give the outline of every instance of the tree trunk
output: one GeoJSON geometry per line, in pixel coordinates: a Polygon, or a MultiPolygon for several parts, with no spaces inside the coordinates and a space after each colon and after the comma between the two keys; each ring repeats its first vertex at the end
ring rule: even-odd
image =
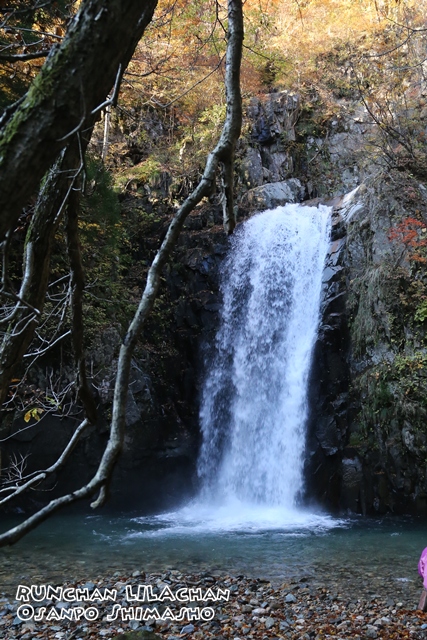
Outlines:
{"type": "Polygon", "coordinates": [[[153,14],[158,0],[108,0],[84,0],[61,45],[53,50],[21,103],[13,115],[4,125],[0,131],[0,241],[4,239],[6,233],[14,228],[23,206],[37,190],[43,176],[55,160],[62,149],[67,146],[74,132],[85,130],[93,114],[113,87],[116,79],[129,62],[136,46],[153,14]]]}
{"type": "Polygon", "coordinates": [[[104,115],[103,141],[101,157],[103,163],[105,163],[107,157],[109,145],[109,132],[110,128],[111,110],[111,106],[109,105],[105,108],[104,115]]]}

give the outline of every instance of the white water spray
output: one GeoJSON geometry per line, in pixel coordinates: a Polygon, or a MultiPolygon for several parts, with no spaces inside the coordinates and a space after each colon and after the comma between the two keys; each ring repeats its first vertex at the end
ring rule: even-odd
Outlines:
{"type": "Polygon", "coordinates": [[[322,274],[329,243],[329,208],[288,205],[256,215],[238,228],[231,240],[231,248],[223,266],[221,283],[223,305],[220,329],[217,336],[214,356],[208,367],[201,403],[201,424],[203,439],[198,472],[202,482],[201,502],[218,505],[222,511],[245,506],[260,513],[270,509],[295,513],[299,494],[303,487],[303,461],[307,412],[307,388],[312,352],[318,327],[322,274]]]}

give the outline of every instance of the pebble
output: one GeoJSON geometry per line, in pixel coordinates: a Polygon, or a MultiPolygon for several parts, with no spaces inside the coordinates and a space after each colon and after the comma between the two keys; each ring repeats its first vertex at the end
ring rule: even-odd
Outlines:
{"type": "Polygon", "coordinates": [[[185,626],[181,629],[181,635],[185,634],[192,633],[195,629],[194,625],[190,624],[185,626]]]}
{"type": "Polygon", "coordinates": [[[264,624],[266,629],[271,629],[275,624],[275,619],[271,617],[267,617],[264,624]]]}
{"type": "MultiPolygon", "coordinates": [[[[212,620],[173,621],[156,621],[149,624],[136,620],[123,620],[108,621],[107,616],[112,610],[113,602],[96,602],[100,614],[97,620],[22,622],[17,616],[17,602],[5,594],[0,594],[0,637],[10,640],[96,640],[113,638],[122,635],[124,639],[165,640],[255,640],[346,640],[427,640],[427,614],[414,609],[420,594],[421,586],[404,583],[399,587],[388,581],[382,592],[379,584],[372,593],[372,577],[355,585],[350,574],[347,579],[330,578],[321,584],[305,577],[303,581],[295,577],[280,585],[253,577],[225,575],[212,575],[212,571],[183,574],[173,570],[156,573],[138,573],[133,569],[128,573],[116,573],[112,575],[92,576],[91,582],[67,582],[68,587],[105,588],[116,588],[119,593],[117,603],[129,606],[125,599],[126,587],[130,585],[151,584],[154,592],[164,585],[169,585],[172,591],[183,586],[230,589],[229,601],[214,601],[203,604],[213,608],[215,614],[212,620]]],[[[166,602],[173,610],[183,603],[166,602]]],[[[195,601],[191,606],[200,606],[195,601]]]]}

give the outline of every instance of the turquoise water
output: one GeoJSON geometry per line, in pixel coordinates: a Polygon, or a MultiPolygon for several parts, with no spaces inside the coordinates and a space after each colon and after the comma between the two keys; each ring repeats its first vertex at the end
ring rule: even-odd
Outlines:
{"type": "Polygon", "coordinates": [[[133,515],[116,516],[63,514],[51,519],[14,546],[0,550],[0,592],[15,593],[17,584],[56,582],[79,579],[88,580],[102,574],[129,573],[136,571],[161,572],[168,568],[175,568],[187,573],[202,571],[218,574],[244,574],[272,579],[275,583],[294,578],[351,589],[353,583],[364,583],[367,591],[375,593],[383,587],[388,590],[408,588],[411,595],[421,590],[421,584],[417,572],[417,564],[420,553],[427,544],[426,520],[407,518],[357,519],[334,520],[327,517],[313,525],[299,525],[276,528],[209,531],[200,526],[178,525],[176,514],[143,518],[133,515]]]}

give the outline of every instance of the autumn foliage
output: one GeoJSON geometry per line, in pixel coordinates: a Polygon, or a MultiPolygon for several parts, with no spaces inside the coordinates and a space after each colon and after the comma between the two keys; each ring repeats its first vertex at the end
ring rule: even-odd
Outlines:
{"type": "Polygon", "coordinates": [[[427,263],[427,260],[425,247],[427,247],[427,228],[425,223],[413,217],[408,217],[401,222],[395,227],[391,228],[388,236],[390,241],[396,241],[402,243],[409,251],[408,259],[415,262],[422,263],[427,263]]]}

